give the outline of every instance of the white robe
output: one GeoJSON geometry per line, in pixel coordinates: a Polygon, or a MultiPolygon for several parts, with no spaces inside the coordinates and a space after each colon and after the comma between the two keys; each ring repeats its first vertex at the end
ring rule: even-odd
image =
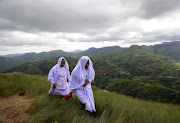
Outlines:
{"type": "Polygon", "coordinates": [[[55,95],[64,96],[69,94],[69,86],[67,82],[67,76],[66,71],[64,67],[61,67],[59,71],[58,70],[58,75],[56,85],[56,89],[55,87],[54,93],[55,95]]]}
{"type": "Polygon", "coordinates": [[[67,82],[67,78],[70,83],[70,79],[71,79],[70,77],[69,66],[67,62],[65,58],[61,57],[62,58],[59,58],[58,62],[49,72],[48,77],[48,81],[52,82],[51,83],[51,86],[49,92],[50,94],[55,95],[65,96],[65,95],[69,94],[69,84],[67,82]],[[60,67],[62,59],[64,59],[65,61],[65,65],[62,67],[60,67]],[[53,82],[54,83],[56,84],[56,88],[54,90],[53,86],[53,82]]]}
{"type": "Polygon", "coordinates": [[[84,56],[79,59],[78,63],[74,69],[71,75],[71,81],[69,85],[70,89],[70,91],[71,93],[74,89],[77,97],[78,97],[82,104],[85,104],[85,110],[92,112],[96,112],[94,101],[93,90],[92,92],[91,83],[92,82],[94,81],[95,73],[93,67],[93,65],[91,61],[88,56],[84,56]],[[85,69],[85,66],[88,60],[89,60],[89,65],[88,69],[85,69]],[[85,81],[89,80],[89,82],[85,87],[83,86],[85,82],[85,81]]]}

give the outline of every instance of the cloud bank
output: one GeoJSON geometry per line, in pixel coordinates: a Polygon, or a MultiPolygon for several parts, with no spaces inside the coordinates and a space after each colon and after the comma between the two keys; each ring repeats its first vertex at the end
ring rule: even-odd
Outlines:
{"type": "Polygon", "coordinates": [[[22,1],[16,0],[0,0],[0,55],[12,53],[37,52],[61,49],[67,51],[78,50],[76,49],[84,50],[93,47],[116,46],[126,47],[133,44],[142,45],[149,45],[159,43],[166,41],[180,40],[180,1],[178,0],[137,0],[113,0],[109,1],[99,0],[69,0],[65,1],[53,0],[37,0],[39,1],[31,0],[22,1]]]}

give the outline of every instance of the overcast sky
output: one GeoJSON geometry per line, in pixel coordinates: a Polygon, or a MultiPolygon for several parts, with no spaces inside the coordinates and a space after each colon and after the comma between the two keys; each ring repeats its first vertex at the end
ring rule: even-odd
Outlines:
{"type": "Polygon", "coordinates": [[[180,41],[180,0],[0,0],[0,55],[30,52],[38,52],[54,50],[74,51],[75,50],[85,50],[91,47],[95,47],[98,48],[108,46],[115,46],[128,47],[133,44],[142,45],[151,45],[161,43],[165,41],[180,41]]]}

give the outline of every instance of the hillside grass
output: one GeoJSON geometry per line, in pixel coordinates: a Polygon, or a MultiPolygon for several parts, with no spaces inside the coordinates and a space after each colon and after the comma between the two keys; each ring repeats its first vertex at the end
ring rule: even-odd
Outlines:
{"type": "Polygon", "coordinates": [[[97,113],[96,117],[88,117],[85,111],[81,107],[80,103],[78,99],[75,95],[71,99],[67,100],[61,100],[56,96],[52,96],[48,94],[50,84],[47,80],[47,76],[37,76],[29,75],[18,73],[11,74],[0,74],[0,97],[7,97],[11,95],[24,93],[28,97],[34,98],[34,100],[27,112],[33,114],[32,122],[45,122],[49,123],[57,121],[62,123],[65,122],[81,122],[94,123],[98,122],[103,123],[145,123],[178,123],[180,120],[180,105],[175,105],[159,103],[149,102],[136,99],[132,98],[122,95],[114,93],[108,93],[95,87],[93,89],[97,113]]]}

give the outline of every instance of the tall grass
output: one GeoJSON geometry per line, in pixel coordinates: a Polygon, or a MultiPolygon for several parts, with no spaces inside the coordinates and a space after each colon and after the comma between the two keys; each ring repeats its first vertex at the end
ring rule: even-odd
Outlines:
{"type": "Polygon", "coordinates": [[[48,89],[49,91],[50,84],[47,80],[47,76],[35,76],[22,74],[18,73],[12,74],[0,74],[0,96],[9,96],[14,94],[23,93],[27,96],[34,98],[34,100],[27,112],[31,113],[34,117],[33,116],[32,122],[46,122],[48,123],[57,121],[62,123],[65,122],[70,122],[77,123],[75,122],[98,123],[133,123],[178,123],[180,120],[180,106],[176,105],[148,102],[132,98],[122,95],[114,93],[107,93],[95,87],[93,87],[95,101],[97,112],[96,117],[88,117],[85,111],[81,107],[79,100],[76,96],[68,100],[61,100],[56,96],[52,96],[48,94],[48,89]]]}
{"type": "Polygon", "coordinates": [[[0,74],[0,96],[5,96],[3,97],[9,96],[15,94],[21,93],[25,93],[27,95],[25,96],[35,97],[40,95],[46,93],[50,86],[50,82],[47,82],[47,77],[43,76],[37,75],[36,76],[23,74],[19,73],[15,73],[11,74],[7,73],[9,74],[0,74]]]}

